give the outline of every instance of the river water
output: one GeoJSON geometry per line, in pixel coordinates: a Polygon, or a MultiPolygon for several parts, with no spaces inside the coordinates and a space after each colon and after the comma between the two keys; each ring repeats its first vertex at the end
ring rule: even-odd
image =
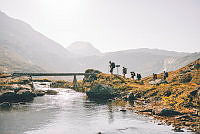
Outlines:
{"type": "MultiPolygon", "coordinates": [[[[134,113],[134,111],[128,111],[124,112],[120,111],[120,107],[109,104],[100,104],[90,101],[86,99],[85,94],[76,92],[70,89],[53,89],[59,91],[59,95],[46,95],[42,97],[36,97],[32,103],[28,103],[24,105],[15,105],[11,110],[5,111],[0,111],[0,134],[96,134],[100,132],[103,134],[173,134],[176,133],[172,131],[172,127],[164,125],[157,125],[153,120],[138,114],[134,113]]],[[[42,83],[34,83],[36,88],[45,90],[48,89],[48,82],[47,85],[39,85],[42,83]]],[[[184,133],[190,133],[185,131],[184,133]]]]}

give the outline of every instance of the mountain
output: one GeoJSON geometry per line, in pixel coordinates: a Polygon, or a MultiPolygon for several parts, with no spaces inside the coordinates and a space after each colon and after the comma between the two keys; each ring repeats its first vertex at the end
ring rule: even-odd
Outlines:
{"type": "Polygon", "coordinates": [[[7,47],[0,44],[0,72],[4,72],[19,71],[23,70],[23,71],[27,72],[31,71],[34,72],[38,72],[43,71],[45,70],[40,67],[35,65],[34,65],[29,62],[23,57],[14,51],[10,50],[4,47],[7,47]]]}
{"type": "Polygon", "coordinates": [[[77,64],[70,59],[71,54],[63,47],[59,44],[52,40],[46,37],[40,33],[36,31],[29,25],[19,20],[9,17],[5,14],[1,12],[0,13],[0,45],[2,53],[0,53],[0,57],[4,57],[1,59],[0,66],[5,66],[4,64],[7,64],[7,66],[12,66],[17,63],[19,67],[15,68],[13,68],[9,71],[27,71],[27,69],[24,69],[24,66],[29,66],[29,71],[44,71],[42,70],[51,71],[70,71],[72,67],[70,66],[74,66],[73,69],[76,68],[77,64]],[[7,62],[5,63],[1,61],[7,58],[7,62]],[[39,68],[34,70],[35,66],[38,66],[39,68]]]}
{"type": "Polygon", "coordinates": [[[176,58],[172,57],[165,59],[164,64],[164,69],[168,71],[176,70],[183,67],[192,62],[199,59],[200,57],[200,52],[195,52],[197,53],[194,53],[187,55],[183,57],[176,58]]]}
{"type": "MultiPolygon", "coordinates": [[[[172,58],[177,59],[185,56],[189,54],[190,53],[184,53],[180,52],[170,51],[155,49],[151,49],[144,48],[140,49],[136,49],[128,50],[113,52],[105,53],[99,56],[98,55],[94,56],[82,57],[77,59],[80,63],[83,69],[84,68],[94,68],[107,73],[109,72],[109,63],[108,63],[110,60],[116,62],[114,63],[118,64],[122,66],[118,69],[120,74],[123,66],[128,68],[128,72],[135,71],[133,72],[141,73],[143,77],[144,76],[150,75],[153,73],[158,73],[162,72],[165,68],[164,67],[166,59],[172,58]]],[[[115,69],[114,73],[116,73],[117,70],[115,69]]]]}
{"type": "MultiPolygon", "coordinates": [[[[91,68],[97,69],[103,72],[109,72],[109,60],[113,61],[117,64],[122,66],[118,69],[120,74],[123,66],[128,68],[128,72],[133,71],[137,73],[141,73],[143,77],[144,76],[150,75],[153,73],[159,73],[165,70],[170,71],[185,65],[190,62],[200,57],[198,52],[193,54],[155,49],[142,48],[140,49],[133,49],[121,51],[105,53],[102,53],[91,44],[87,42],[82,42],[80,41],[72,43],[67,49],[59,44],[36,31],[29,25],[19,20],[9,17],[0,11],[0,71],[4,71],[13,72],[13,71],[30,72],[84,72],[86,69],[91,68]]],[[[116,68],[113,72],[116,73],[116,68]]]]}
{"type": "Polygon", "coordinates": [[[72,43],[68,48],[67,46],[67,50],[74,54],[74,56],[80,57],[85,56],[101,55],[101,52],[97,49],[90,43],[88,42],[79,41],[72,43]]]}

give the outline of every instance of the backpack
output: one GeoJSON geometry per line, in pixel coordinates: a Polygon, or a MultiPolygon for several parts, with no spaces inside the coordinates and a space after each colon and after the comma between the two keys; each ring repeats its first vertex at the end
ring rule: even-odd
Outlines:
{"type": "Polygon", "coordinates": [[[113,68],[115,68],[115,63],[113,61],[111,64],[112,69],[113,68]]]}
{"type": "Polygon", "coordinates": [[[167,71],[165,75],[166,75],[167,78],[168,76],[168,72],[167,71]]]}

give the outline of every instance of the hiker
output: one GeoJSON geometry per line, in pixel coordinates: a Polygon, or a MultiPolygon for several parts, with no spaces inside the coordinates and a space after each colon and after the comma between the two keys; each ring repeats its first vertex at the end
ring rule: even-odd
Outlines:
{"type": "Polygon", "coordinates": [[[127,73],[127,68],[123,67],[122,71],[123,73],[124,78],[127,73]]]}
{"type": "Polygon", "coordinates": [[[136,76],[135,72],[129,72],[131,73],[131,77],[134,81],[135,74],[136,76]]]}
{"type": "Polygon", "coordinates": [[[168,72],[164,71],[163,77],[165,81],[168,76],[168,72]]]}
{"type": "Polygon", "coordinates": [[[110,69],[110,73],[113,74],[113,70],[115,67],[115,63],[110,61],[109,62],[110,66],[109,64],[110,69]]]}
{"type": "Polygon", "coordinates": [[[156,80],[157,78],[157,74],[154,74],[153,72],[153,80],[156,80]]]}
{"type": "Polygon", "coordinates": [[[141,80],[142,76],[141,78],[141,74],[139,74],[139,80],[141,80]]]}
{"type": "Polygon", "coordinates": [[[140,80],[141,80],[141,74],[137,73],[137,79],[140,80]]]}

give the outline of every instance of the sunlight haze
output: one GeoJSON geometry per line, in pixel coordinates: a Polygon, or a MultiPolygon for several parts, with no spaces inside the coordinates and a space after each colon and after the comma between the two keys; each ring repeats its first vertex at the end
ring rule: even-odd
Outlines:
{"type": "Polygon", "coordinates": [[[10,16],[23,21],[31,25],[36,30],[67,48],[72,43],[78,41],[86,41],[91,43],[95,47],[103,52],[140,48],[155,48],[169,50],[188,52],[200,52],[200,0],[119,0],[0,0],[0,10],[4,12],[10,16]]]}

